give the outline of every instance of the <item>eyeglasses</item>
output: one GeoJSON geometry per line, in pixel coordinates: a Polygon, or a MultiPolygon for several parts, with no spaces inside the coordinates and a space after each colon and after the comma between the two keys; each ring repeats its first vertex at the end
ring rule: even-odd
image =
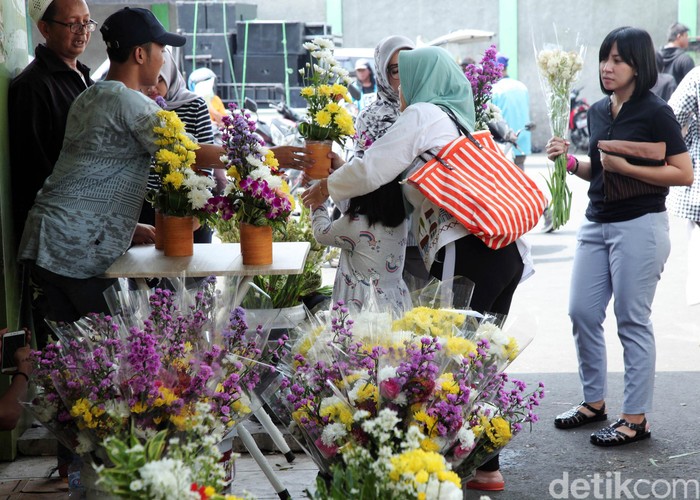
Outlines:
{"type": "Polygon", "coordinates": [[[85,31],[89,33],[95,31],[98,23],[93,20],[89,20],[88,22],[84,23],[65,23],[60,21],[54,20],[49,20],[49,22],[69,27],[70,32],[75,34],[79,34],[85,31]]]}

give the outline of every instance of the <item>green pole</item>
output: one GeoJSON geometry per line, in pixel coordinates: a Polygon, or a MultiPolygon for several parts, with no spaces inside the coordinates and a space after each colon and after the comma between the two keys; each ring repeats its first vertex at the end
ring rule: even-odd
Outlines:
{"type": "Polygon", "coordinates": [[[697,32],[698,3],[697,0],[678,0],[678,21],[689,27],[691,36],[696,36],[697,32]]]}
{"type": "Polygon", "coordinates": [[[334,35],[342,35],[343,31],[342,1],[343,0],[326,0],[326,24],[331,25],[331,30],[334,35]]]}
{"type": "Polygon", "coordinates": [[[499,8],[498,13],[499,17],[498,50],[509,57],[508,75],[516,80],[518,76],[518,0],[499,0],[499,8]]]}

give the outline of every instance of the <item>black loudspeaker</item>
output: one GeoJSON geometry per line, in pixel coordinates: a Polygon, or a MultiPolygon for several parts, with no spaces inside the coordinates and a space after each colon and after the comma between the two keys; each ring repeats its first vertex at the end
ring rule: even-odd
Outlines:
{"type": "Polygon", "coordinates": [[[320,36],[327,37],[332,35],[332,30],[330,25],[323,23],[306,23],[304,34],[307,39],[320,36]]]}
{"type": "Polygon", "coordinates": [[[243,51],[247,40],[247,54],[285,54],[285,48],[283,44],[284,36],[286,36],[286,54],[301,54],[307,51],[303,47],[304,40],[305,24],[301,22],[257,21],[237,22],[237,30],[239,51],[243,51]]]}
{"type": "Polygon", "coordinates": [[[228,43],[232,60],[233,59],[236,47],[235,44],[236,38],[235,34],[213,33],[199,33],[195,35],[185,35],[187,40],[181,51],[184,61],[184,65],[183,70],[187,76],[195,69],[202,67],[209,67],[217,76],[217,82],[223,83],[232,81],[231,72],[229,68],[229,56],[226,49],[228,43]],[[194,50],[194,65],[193,62],[193,48],[194,50]]]}
{"type": "Polygon", "coordinates": [[[179,28],[184,34],[197,33],[210,33],[235,32],[237,22],[255,19],[257,15],[257,5],[251,4],[203,1],[199,2],[186,1],[177,3],[178,23],[179,28]],[[196,28],[194,23],[195,11],[197,16],[196,28]]]}
{"type": "MultiPolygon", "coordinates": [[[[245,83],[269,83],[284,84],[285,80],[285,63],[283,55],[271,55],[249,54],[245,63],[245,83]]],[[[304,64],[310,60],[308,54],[291,54],[287,56],[288,81],[290,85],[296,86],[301,84],[301,78],[298,70],[304,67],[304,64]]],[[[238,83],[243,83],[244,58],[240,53],[234,57],[234,74],[238,83]]]]}

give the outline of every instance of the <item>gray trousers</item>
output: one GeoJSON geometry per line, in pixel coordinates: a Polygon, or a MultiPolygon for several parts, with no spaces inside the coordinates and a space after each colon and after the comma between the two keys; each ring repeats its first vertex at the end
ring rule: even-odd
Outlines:
{"type": "Polygon", "coordinates": [[[614,295],[614,311],[617,323],[617,333],[623,347],[625,374],[622,412],[632,414],[648,413],[652,408],[656,353],[651,314],[651,308],[657,285],[670,251],[669,225],[666,212],[648,214],[629,221],[613,223],[595,223],[585,220],[579,231],[571,284],[569,309],[579,362],[579,370],[585,401],[593,402],[605,399],[607,386],[607,357],[603,325],[609,300],[614,295]]]}

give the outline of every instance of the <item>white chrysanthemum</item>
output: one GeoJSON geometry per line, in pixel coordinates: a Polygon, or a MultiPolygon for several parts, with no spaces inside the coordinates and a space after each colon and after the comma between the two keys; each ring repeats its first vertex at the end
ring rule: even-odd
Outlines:
{"type": "Polygon", "coordinates": [[[129,486],[131,492],[132,491],[142,491],[144,486],[142,481],[140,480],[132,480],[129,486]]]}
{"type": "Polygon", "coordinates": [[[327,38],[320,38],[316,37],[313,41],[319,48],[332,50],[336,47],[334,47],[334,42],[331,40],[327,38]]]}
{"type": "Polygon", "coordinates": [[[223,196],[228,196],[237,191],[238,189],[235,184],[234,182],[230,182],[225,185],[223,193],[223,196]]]}
{"type": "Polygon", "coordinates": [[[128,418],[130,415],[130,410],[128,404],[126,400],[117,400],[111,399],[105,402],[105,412],[111,417],[118,419],[128,418]]]}
{"type": "Polygon", "coordinates": [[[332,423],[325,426],[322,432],[321,438],[323,443],[327,446],[332,446],[342,439],[347,436],[347,432],[344,424],[340,423],[332,423]]]}
{"type": "Polygon", "coordinates": [[[82,455],[89,453],[95,449],[93,442],[90,435],[85,431],[80,431],[77,436],[78,443],[75,450],[77,454],[82,455]]]}
{"type": "Polygon", "coordinates": [[[154,500],[165,500],[175,498],[180,498],[190,491],[191,482],[191,475],[190,470],[181,460],[165,459],[147,463],[139,469],[139,474],[143,482],[144,487],[148,490],[151,496],[154,500]]]}
{"type": "Polygon", "coordinates": [[[253,155],[248,155],[246,158],[246,162],[252,167],[257,168],[264,167],[265,165],[264,161],[257,157],[253,155]]]}
{"type": "Polygon", "coordinates": [[[42,404],[37,404],[32,406],[33,411],[40,422],[47,422],[53,420],[57,414],[57,410],[55,406],[51,404],[44,405],[42,404]]]}
{"type": "Polygon", "coordinates": [[[317,50],[320,48],[316,43],[312,42],[306,42],[302,45],[306,50],[311,51],[317,50]]]}
{"type": "Polygon", "coordinates": [[[380,383],[385,380],[396,377],[397,369],[393,366],[384,366],[378,370],[377,379],[380,383]]]}
{"type": "Polygon", "coordinates": [[[475,436],[473,430],[466,426],[462,426],[458,432],[457,436],[461,446],[466,449],[470,449],[474,446],[475,440],[475,436]]]}
{"type": "Polygon", "coordinates": [[[265,180],[271,189],[276,189],[282,187],[282,181],[281,177],[273,175],[270,170],[268,166],[263,166],[257,168],[250,172],[249,177],[258,180],[265,180]]]}

